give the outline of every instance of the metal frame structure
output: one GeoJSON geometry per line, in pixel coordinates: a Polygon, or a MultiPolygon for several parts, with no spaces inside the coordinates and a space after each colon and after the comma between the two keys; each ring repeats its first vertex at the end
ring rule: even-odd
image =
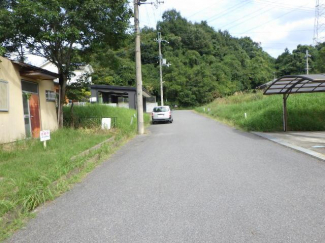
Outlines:
{"type": "Polygon", "coordinates": [[[306,93],[325,92],[325,74],[314,74],[312,75],[289,75],[281,77],[272,82],[266,89],[263,94],[266,95],[283,94],[283,128],[286,133],[287,129],[287,100],[290,94],[306,93]]]}

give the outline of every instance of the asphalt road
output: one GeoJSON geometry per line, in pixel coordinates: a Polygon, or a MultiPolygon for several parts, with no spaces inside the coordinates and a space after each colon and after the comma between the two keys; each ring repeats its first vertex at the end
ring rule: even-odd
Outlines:
{"type": "Polygon", "coordinates": [[[26,228],[16,233],[8,242],[52,243],[65,242],[151,242],[295,242],[325,242],[325,163],[303,154],[251,134],[236,130],[189,111],[175,111],[173,124],[160,124],[151,126],[147,135],[139,136],[127,144],[109,160],[94,170],[82,183],[78,184],[70,191],[50,204],[42,208],[35,219],[31,220],[26,228]]]}

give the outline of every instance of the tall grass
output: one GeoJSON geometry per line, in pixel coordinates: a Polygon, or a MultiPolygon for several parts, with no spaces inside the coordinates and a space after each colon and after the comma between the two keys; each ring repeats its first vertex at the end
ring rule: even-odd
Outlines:
{"type": "MultiPolygon", "coordinates": [[[[76,118],[81,117],[102,117],[100,118],[109,117],[117,117],[117,128],[120,129],[123,134],[134,133],[136,132],[137,126],[136,110],[124,108],[118,108],[100,104],[89,104],[85,106],[73,106],[73,114],[71,114],[70,107],[64,107],[64,117],[70,117],[72,116],[76,118]]],[[[144,119],[146,124],[149,124],[150,118],[148,114],[144,114],[144,119]]]]}
{"type": "MultiPolygon", "coordinates": [[[[225,98],[218,99],[208,105],[195,109],[199,112],[204,113],[218,119],[234,125],[242,129],[250,131],[283,131],[283,122],[282,118],[283,110],[283,104],[282,95],[264,96],[261,91],[256,93],[241,93],[225,98]]],[[[325,129],[325,93],[315,93],[313,94],[298,94],[290,95],[287,101],[288,121],[288,130],[293,131],[317,131],[325,129]]]]}

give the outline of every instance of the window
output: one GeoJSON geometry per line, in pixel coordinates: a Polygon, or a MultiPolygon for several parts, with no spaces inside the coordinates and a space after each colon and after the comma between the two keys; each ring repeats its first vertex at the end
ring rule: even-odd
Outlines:
{"type": "Polygon", "coordinates": [[[153,112],[166,112],[170,110],[166,107],[155,107],[153,110],[153,112]]]}
{"type": "Polygon", "coordinates": [[[8,82],[1,80],[0,81],[0,111],[9,111],[9,93],[8,82]]]}
{"type": "Polygon", "coordinates": [[[46,90],[46,101],[51,101],[55,102],[56,100],[56,93],[54,91],[46,90]]]}
{"type": "Polygon", "coordinates": [[[25,91],[26,92],[38,94],[38,84],[36,83],[31,82],[22,80],[22,91],[25,91]]]}

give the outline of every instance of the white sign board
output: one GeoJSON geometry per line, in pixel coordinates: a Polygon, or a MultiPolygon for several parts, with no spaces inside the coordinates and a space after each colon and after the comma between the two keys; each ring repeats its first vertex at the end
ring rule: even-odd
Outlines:
{"type": "Polygon", "coordinates": [[[50,130],[42,130],[44,131],[40,131],[40,140],[41,142],[44,141],[50,140],[50,130]]]}
{"type": "Polygon", "coordinates": [[[111,127],[111,118],[102,118],[102,129],[110,129],[111,127]]]}
{"type": "Polygon", "coordinates": [[[97,101],[97,97],[90,97],[89,101],[90,99],[90,103],[96,103],[97,101]]]}

